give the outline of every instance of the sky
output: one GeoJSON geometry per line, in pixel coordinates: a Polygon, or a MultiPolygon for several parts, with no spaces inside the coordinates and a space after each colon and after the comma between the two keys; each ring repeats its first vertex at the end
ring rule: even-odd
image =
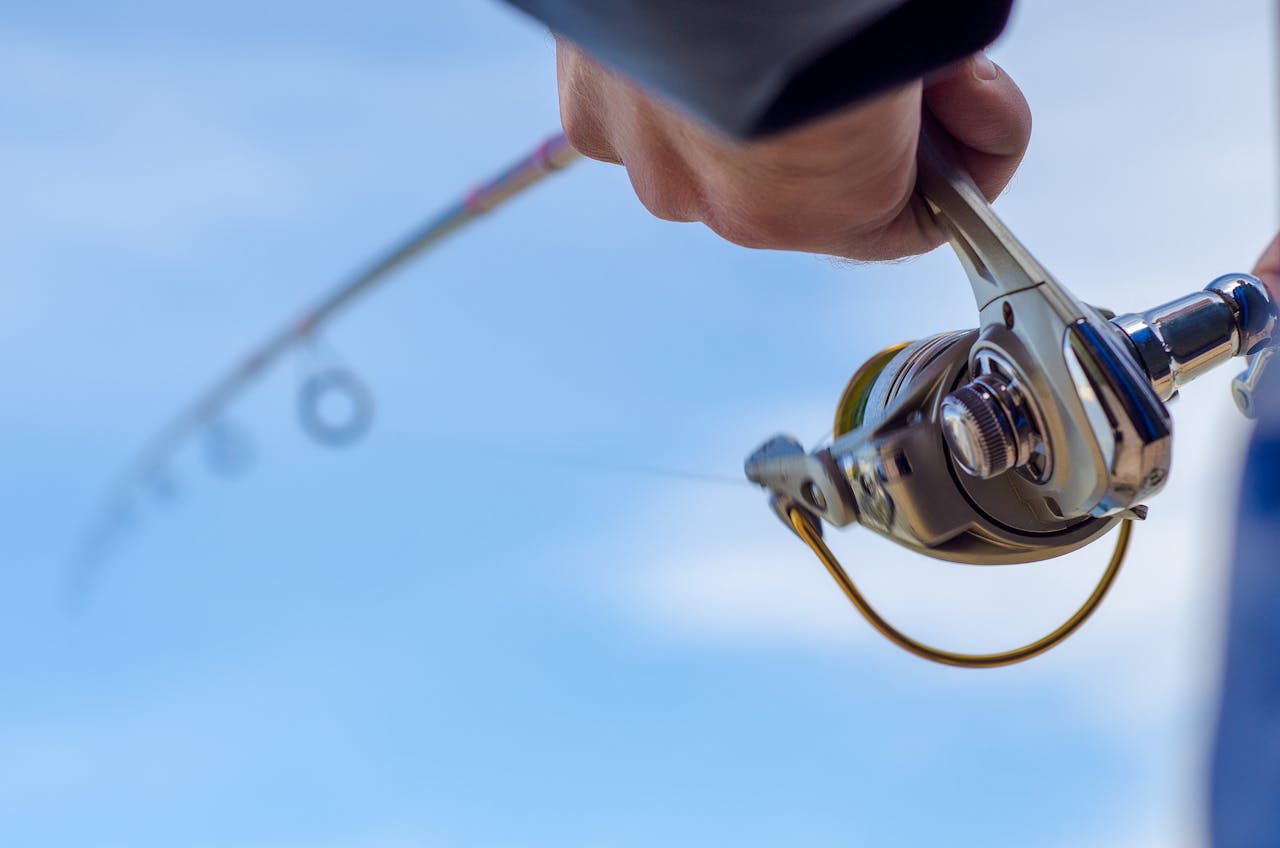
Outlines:
{"type": "MultiPolygon", "coordinates": [[[[0,842],[26,846],[403,848],[407,846],[1192,846],[1202,844],[1204,762],[1212,724],[1235,487],[1248,429],[1229,400],[1230,367],[1206,377],[1175,402],[1174,470],[1102,611],[1062,647],[1021,667],[975,672],[931,666],[888,645],[853,613],[819,566],[739,478],[743,456],[773,432],[819,437],[852,370],[885,345],[974,323],[968,283],[945,250],[905,263],[866,265],[733,247],[700,228],[649,219],[619,169],[583,161],[463,233],[344,314],[324,341],[376,394],[376,423],[367,440],[339,451],[311,443],[296,425],[296,393],[309,361],[292,357],[234,406],[228,421],[252,438],[252,467],[230,476],[209,468],[197,443],[175,458],[168,492],[143,492],[86,605],[72,612],[59,602],[70,554],[104,488],[138,446],[201,387],[314,296],[557,127],[552,41],[540,27],[497,3],[138,3],[10,3],[0,44],[0,380],[0,842]],[[604,468],[648,466],[725,478],[717,483],[604,468]]],[[[1026,164],[996,208],[1029,248],[1083,299],[1121,311],[1146,309],[1250,265],[1277,227],[1275,13],[1265,1],[1021,4],[992,54],[1025,89],[1037,122],[1026,164]]],[[[957,649],[993,649],[1049,631],[1089,590],[1107,555],[1098,546],[1040,565],[978,570],[919,558],[857,528],[834,536],[836,550],[883,612],[914,634],[957,649]]]]}

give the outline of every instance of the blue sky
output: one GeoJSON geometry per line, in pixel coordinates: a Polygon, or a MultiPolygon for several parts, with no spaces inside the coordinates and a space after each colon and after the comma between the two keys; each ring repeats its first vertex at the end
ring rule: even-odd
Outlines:
{"type": "MultiPolygon", "coordinates": [[[[1182,846],[1199,844],[1201,767],[1212,709],[1230,506],[1246,428],[1231,409],[1224,371],[1189,389],[1176,406],[1175,476],[1136,535],[1129,567],[1099,616],[1060,650],[1025,666],[979,674],[933,667],[898,652],[866,628],[751,488],[585,470],[557,458],[662,466],[735,478],[746,451],[778,429],[815,439],[853,368],[885,344],[971,323],[968,284],[946,253],[874,267],[734,248],[698,228],[649,220],[619,170],[584,162],[465,233],[350,311],[325,339],[376,391],[379,418],[368,441],[338,452],[308,443],[292,414],[301,363],[287,362],[234,408],[233,420],[254,437],[255,466],[236,480],[209,473],[196,445],[176,462],[174,499],[143,498],[87,609],[70,616],[56,603],[68,552],[103,487],[136,445],[239,353],[350,269],[557,126],[551,43],[539,28],[496,3],[226,4],[207,10],[139,2],[30,4],[8,9],[0,46],[0,367],[6,406],[0,432],[0,840],[9,845],[377,848],[552,845],[1182,846]]],[[[1248,265],[1277,227],[1273,19],[1264,0],[1219,3],[1021,4],[994,55],[1025,87],[1037,124],[1027,164],[998,208],[1032,250],[1084,298],[1122,310],[1145,308],[1248,265]]],[[[929,638],[962,648],[994,647],[1047,630],[1085,593],[1105,555],[1089,550],[1042,566],[979,571],[918,559],[856,530],[839,537],[839,551],[890,616],[929,638]]]]}

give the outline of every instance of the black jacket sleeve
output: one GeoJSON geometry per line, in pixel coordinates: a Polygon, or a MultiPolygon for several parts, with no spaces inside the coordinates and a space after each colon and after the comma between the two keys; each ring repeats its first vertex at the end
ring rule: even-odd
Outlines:
{"type": "Polygon", "coordinates": [[[1004,27],[1012,0],[508,0],[611,66],[710,125],[737,137],[748,138],[783,130],[939,68],[989,44],[1004,27]]]}

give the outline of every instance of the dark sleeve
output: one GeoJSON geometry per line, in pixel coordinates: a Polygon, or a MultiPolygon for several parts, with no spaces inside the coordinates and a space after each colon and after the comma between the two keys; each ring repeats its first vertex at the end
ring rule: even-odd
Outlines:
{"type": "Polygon", "coordinates": [[[1255,395],[1258,420],[1246,460],[1246,468],[1241,489],[1234,564],[1230,583],[1226,651],[1211,772],[1210,833],[1213,846],[1280,846],[1280,556],[1276,555],[1280,539],[1280,370],[1267,371],[1255,395]]]}
{"type": "Polygon", "coordinates": [[[737,137],[750,138],[786,129],[946,65],[987,45],[1003,30],[1012,0],[508,0],[619,71],[710,125],[737,137]]]}

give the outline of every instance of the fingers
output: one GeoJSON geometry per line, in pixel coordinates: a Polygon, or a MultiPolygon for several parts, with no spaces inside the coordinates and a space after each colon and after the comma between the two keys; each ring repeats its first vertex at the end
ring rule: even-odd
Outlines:
{"type": "Polygon", "coordinates": [[[863,260],[887,259],[925,252],[940,243],[942,236],[914,202],[915,158],[922,104],[927,104],[945,130],[955,137],[962,162],[988,197],[994,198],[1012,177],[1028,144],[1031,120],[1025,99],[1010,78],[980,54],[954,67],[925,87],[917,80],[792,131],[763,140],[744,143],[722,137],[597,62],[569,42],[557,42],[557,63],[562,123],[571,144],[588,157],[625,166],[638,199],[654,216],[673,221],[701,221],[725,239],[747,247],[806,251],[863,260]]]}
{"type": "Polygon", "coordinates": [[[1030,109],[1021,91],[1009,76],[981,52],[955,66],[927,85],[924,94],[924,102],[941,124],[957,141],[962,162],[989,199],[994,199],[1004,189],[1019,165],[1029,142],[1032,122],[1030,109]]]}
{"type": "Polygon", "coordinates": [[[1260,278],[1266,285],[1275,299],[1280,303],[1280,235],[1279,233],[1264,252],[1253,271],[1254,275],[1260,278]]]}
{"type": "Polygon", "coordinates": [[[748,144],[727,144],[701,132],[688,133],[694,170],[704,185],[704,222],[725,239],[750,247],[780,249],[871,259],[881,232],[903,211],[912,194],[914,183],[914,152],[919,130],[920,85],[910,84],[792,131],[748,144]]]}
{"type": "Polygon", "coordinates": [[[686,160],[677,153],[662,135],[655,135],[634,140],[619,153],[637,197],[649,213],[660,219],[673,222],[691,222],[706,218],[699,179],[692,173],[686,160]]]}
{"type": "Polygon", "coordinates": [[[636,196],[651,214],[666,221],[687,222],[701,219],[702,200],[698,182],[690,168],[687,151],[681,151],[672,134],[673,127],[680,127],[681,118],[626,80],[599,64],[569,42],[560,39],[557,44],[557,70],[562,124],[568,141],[583,155],[604,162],[624,165],[636,196]]]}
{"type": "Polygon", "coordinates": [[[559,104],[563,129],[571,145],[586,157],[614,164],[622,163],[611,141],[611,131],[605,120],[611,113],[603,107],[607,106],[600,82],[603,70],[572,44],[557,38],[557,73],[559,104]]]}

